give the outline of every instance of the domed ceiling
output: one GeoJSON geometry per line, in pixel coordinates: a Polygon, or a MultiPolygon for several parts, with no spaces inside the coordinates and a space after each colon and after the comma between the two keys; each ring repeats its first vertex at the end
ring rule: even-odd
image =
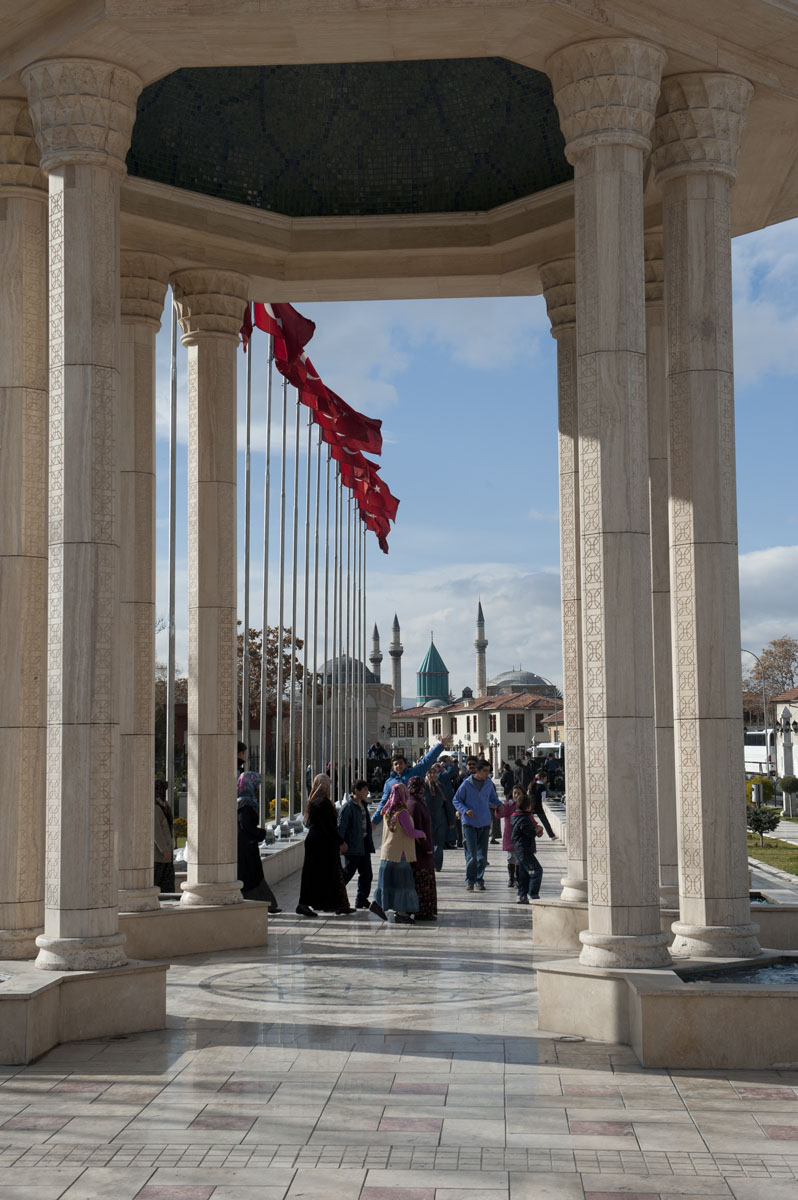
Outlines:
{"type": "Polygon", "coordinates": [[[293,217],[382,215],[484,211],[571,179],[548,76],[500,58],[292,66],[182,69],[143,89],[127,162],[130,175],[293,217]]]}

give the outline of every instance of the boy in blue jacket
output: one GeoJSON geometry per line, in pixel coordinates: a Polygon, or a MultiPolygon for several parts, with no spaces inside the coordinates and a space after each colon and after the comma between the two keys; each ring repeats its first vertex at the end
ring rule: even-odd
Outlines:
{"type": "Polygon", "coordinates": [[[467,777],[457,790],[453,802],[461,817],[466,860],[466,890],[471,891],[485,891],[484,872],[487,861],[487,848],[493,813],[498,809],[503,810],[490,777],[491,767],[487,761],[479,760],[474,774],[467,777]]]}

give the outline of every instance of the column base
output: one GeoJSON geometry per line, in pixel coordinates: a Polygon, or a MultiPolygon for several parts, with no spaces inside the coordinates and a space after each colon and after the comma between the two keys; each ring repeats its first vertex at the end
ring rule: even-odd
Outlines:
{"type": "Polygon", "coordinates": [[[119,912],[140,912],[157,910],[159,906],[159,898],[160,892],[158,888],[153,886],[149,888],[129,889],[125,888],[119,890],[119,912]]]}
{"type": "Polygon", "coordinates": [[[646,935],[604,935],[585,930],[578,935],[583,947],[579,957],[580,965],[602,968],[650,968],[671,966],[667,935],[663,932],[646,935]]]}
{"type": "Polygon", "coordinates": [[[37,968],[45,970],[90,971],[114,968],[126,965],[128,960],[124,950],[125,935],[120,933],[93,938],[52,938],[42,935],[36,938],[36,945],[40,948],[35,964],[37,968]]]}
{"type": "Polygon", "coordinates": [[[760,925],[753,923],[734,925],[715,926],[693,925],[675,921],[671,927],[674,937],[672,948],[674,955],[690,957],[745,958],[759,956],[762,952],[757,936],[760,925]]]}
{"type": "Polygon", "coordinates": [[[187,906],[229,905],[243,903],[240,880],[231,881],[195,882],[186,881],[180,884],[182,896],[180,903],[187,906]]]}
{"type": "Polygon", "coordinates": [[[0,930],[0,960],[23,960],[35,958],[37,953],[37,945],[36,940],[43,932],[44,928],[40,927],[5,930],[0,930]]]}
{"type": "Polygon", "coordinates": [[[577,877],[567,877],[561,879],[562,890],[560,900],[571,902],[582,903],[588,901],[588,889],[587,880],[577,877]]]}

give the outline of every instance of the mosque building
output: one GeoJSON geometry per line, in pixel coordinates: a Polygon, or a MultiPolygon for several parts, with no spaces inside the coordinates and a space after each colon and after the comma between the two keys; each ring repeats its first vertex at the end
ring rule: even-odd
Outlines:
{"type": "Polygon", "coordinates": [[[548,741],[545,721],[561,707],[558,690],[551,682],[530,671],[509,670],[487,680],[485,622],[481,602],[478,607],[474,645],[476,653],[475,690],[467,687],[456,701],[449,688],[449,672],[431,636],[430,645],[417,672],[416,705],[406,709],[401,704],[401,663],[403,649],[399,640],[400,627],[396,615],[393,622],[391,653],[394,669],[394,690],[395,704],[388,731],[391,752],[401,749],[409,761],[414,761],[441,737],[452,735],[452,749],[460,756],[471,752],[489,758],[497,768],[500,761],[513,761],[533,745],[548,741]]]}

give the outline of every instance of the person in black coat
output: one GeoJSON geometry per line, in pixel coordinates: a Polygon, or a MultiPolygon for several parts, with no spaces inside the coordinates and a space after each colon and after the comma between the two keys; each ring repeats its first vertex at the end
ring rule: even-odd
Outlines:
{"type": "Polygon", "coordinates": [[[532,811],[534,815],[540,822],[551,840],[556,840],[557,836],[554,832],[549,822],[543,806],[543,799],[546,793],[545,773],[539,773],[535,780],[530,784],[526,792],[532,803],[532,811]]]}
{"type": "Polygon", "coordinates": [[[269,902],[269,913],[275,914],[281,911],[274,894],[265,879],[258,845],[266,838],[266,830],[258,826],[258,814],[257,790],[261,778],[254,772],[244,772],[240,773],[237,786],[238,794],[237,870],[244,899],[269,902]]]}
{"type": "Polygon", "coordinates": [[[513,851],[517,860],[516,875],[518,904],[528,904],[530,899],[538,899],[543,873],[542,867],[536,856],[536,838],[540,830],[533,819],[531,813],[532,799],[527,792],[519,798],[517,808],[511,817],[513,851]]]}
{"type": "Polygon", "coordinates": [[[343,806],[338,823],[338,832],[346,847],[345,854],[344,881],[347,885],[357,871],[358,875],[357,895],[355,909],[368,909],[373,876],[371,857],[375,850],[371,820],[367,805],[369,793],[368,783],[361,779],[355,781],[350,799],[343,806]]]}
{"type": "Polygon", "coordinates": [[[304,848],[304,858],[301,877],[299,902],[296,908],[297,914],[307,917],[316,917],[315,910],[330,911],[342,915],[354,912],[349,904],[340,857],[347,849],[347,844],[339,834],[335,807],[330,797],[331,781],[327,775],[319,774],[314,779],[304,818],[307,831],[304,848]]]}

